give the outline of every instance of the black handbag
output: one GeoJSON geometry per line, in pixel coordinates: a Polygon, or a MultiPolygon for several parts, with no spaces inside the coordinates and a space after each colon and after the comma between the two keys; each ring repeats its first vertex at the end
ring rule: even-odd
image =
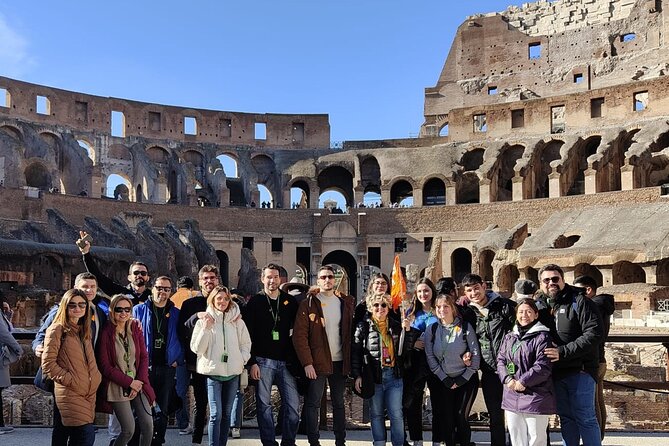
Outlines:
{"type": "Polygon", "coordinates": [[[40,366],[35,376],[34,381],[34,385],[38,388],[42,390],[50,393],[54,393],[54,382],[43,375],[42,367],[40,366]]]}

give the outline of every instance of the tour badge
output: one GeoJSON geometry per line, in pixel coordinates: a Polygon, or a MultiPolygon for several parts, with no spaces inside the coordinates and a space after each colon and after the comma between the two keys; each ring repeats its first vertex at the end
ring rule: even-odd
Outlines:
{"type": "Polygon", "coordinates": [[[506,364],[506,368],[508,375],[512,376],[515,375],[516,371],[516,367],[514,363],[510,362],[506,364]]]}
{"type": "Polygon", "coordinates": [[[272,330],[272,340],[274,341],[278,341],[279,339],[279,332],[276,330],[272,330]]]}
{"type": "Polygon", "coordinates": [[[384,346],[382,349],[382,355],[384,363],[389,365],[391,362],[391,360],[388,348],[384,346]]]}
{"type": "Polygon", "coordinates": [[[161,337],[154,339],[154,348],[159,349],[163,348],[164,343],[164,339],[161,337]]]}
{"type": "Polygon", "coordinates": [[[228,355],[227,353],[223,353],[221,358],[221,362],[223,363],[227,363],[228,359],[228,355]]]}
{"type": "Polygon", "coordinates": [[[129,376],[129,377],[134,379],[135,378],[135,374],[132,370],[128,370],[127,372],[126,370],[126,375],[129,376]]]}

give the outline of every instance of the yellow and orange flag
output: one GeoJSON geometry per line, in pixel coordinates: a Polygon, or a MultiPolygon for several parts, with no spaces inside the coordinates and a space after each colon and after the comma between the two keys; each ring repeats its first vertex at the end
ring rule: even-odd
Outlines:
{"type": "Polygon", "coordinates": [[[406,282],[401,270],[400,261],[399,255],[396,255],[394,261],[392,272],[391,283],[392,283],[391,290],[391,303],[394,310],[398,309],[406,293],[406,282]]]}

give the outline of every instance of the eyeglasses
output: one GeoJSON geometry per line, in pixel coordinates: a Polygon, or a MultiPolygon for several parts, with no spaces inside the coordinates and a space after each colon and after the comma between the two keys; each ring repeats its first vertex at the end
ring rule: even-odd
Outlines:
{"type": "Polygon", "coordinates": [[[552,283],[556,284],[560,282],[561,278],[560,276],[554,276],[550,277],[542,279],[542,281],[544,284],[548,284],[552,282],[552,283]]]}
{"type": "Polygon", "coordinates": [[[169,292],[173,289],[170,287],[154,286],[155,289],[159,292],[169,292]]]}
{"type": "Polygon", "coordinates": [[[379,308],[379,307],[383,308],[387,308],[387,304],[385,303],[374,303],[373,306],[375,308],[379,308]]]}
{"type": "Polygon", "coordinates": [[[318,277],[320,278],[318,279],[325,280],[330,280],[334,279],[334,275],[323,275],[318,277]]]}
{"type": "Polygon", "coordinates": [[[82,309],[86,309],[88,305],[86,302],[71,302],[67,304],[67,308],[70,309],[78,309],[76,308],[82,309]]]}
{"type": "Polygon", "coordinates": [[[130,313],[131,311],[131,307],[115,307],[114,310],[115,313],[121,313],[125,312],[126,313],[130,313]]]}
{"type": "Polygon", "coordinates": [[[141,275],[142,276],[147,276],[148,274],[148,272],[146,271],[134,271],[131,273],[135,276],[141,275]]]}

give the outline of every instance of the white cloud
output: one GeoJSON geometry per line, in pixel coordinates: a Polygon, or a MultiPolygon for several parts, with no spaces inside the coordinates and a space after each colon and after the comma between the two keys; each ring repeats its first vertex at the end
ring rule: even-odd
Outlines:
{"type": "Polygon", "coordinates": [[[0,46],[0,75],[11,77],[20,78],[28,72],[35,65],[35,61],[28,51],[28,40],[11,28],[4,16],[0,13],[0,42],[3,42],[0,46]]]}

